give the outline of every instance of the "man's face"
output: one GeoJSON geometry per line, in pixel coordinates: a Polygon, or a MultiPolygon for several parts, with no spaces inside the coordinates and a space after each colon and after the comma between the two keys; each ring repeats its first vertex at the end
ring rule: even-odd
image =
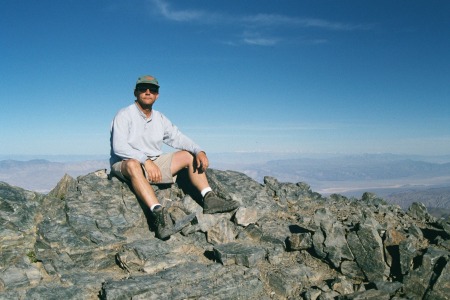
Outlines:
{"type": "Polygon", "coordinates": [[[158,90],[151,86],[138,86],[135,91],[135,95],[139,104],[142,106],[140,107],[146,108],[153,105],[154,103],[157,99],[159,95],[158,90]]]}

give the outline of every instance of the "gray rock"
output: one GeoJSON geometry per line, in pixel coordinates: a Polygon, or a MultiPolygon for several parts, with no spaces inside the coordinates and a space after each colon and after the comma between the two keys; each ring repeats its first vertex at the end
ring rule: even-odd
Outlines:
{"type": "Polygon", "coordinates": [[[231,199],[240,202],[244,207],[249,208],[254,207],[262,211],[266,211],[271,208],[276,209],[276,204],[268,193],[265,187],[250,178],[246,175],[238,172],[230,171],[221,171],[210,169],[207,170],[207,175],[210,185],[218,195],[226,199],[231,199]]]}
{"type": "Polygon", "coordinates": [[[364,273],[357,263],[356,261],[343,261],[341,264],[340,269],[341,273],[346,276],[352,279],[363,281],[367,278],[366,277],[364,273]]]}
{"type": "Polygon", "coordinates": [[[354,292],[353,283],[345,277],[344,276],[340,276],[342,277],[335,278],[330,284],[331,289],[341,295],[345,295],[350,294],[354,292]]]}
{"type": "Polygon", "coordinates": [[[322,291],[318,290],[320,289],[314,288],[307,288],[305,292],[302,295],[303,299],[306,300],[314,300],[318,299],[318,298],[322,292],[322,291]]]}
{"type": "MultiPolygon", "coordinates": [[[[33,250],[33,246],[35,241],[35,231],[38,214],[39,206],[42,202],[43,196],[36,193],[13,187],[0,181],[0,284],[0,298],[2,298],[1,292],[6,291],[4,298],[8,300],[8,295],[14,295],[13,291],[18,291],[31,285],[39,284],[42,276],[38,269],[33,264],[36,258],[33,250]]],[[[19,292],[17,295],[23,294],[19,292]]]]}
{"type": "Polygon", "coordinates": [[[190,195],[186,195],[182,198],[181,203],[185,209],[188,213],[202,214],[203,213],[203,209],[190,195]]]}
{"type": "Polygon", "coordinates": [[[258,221],[257,224],[263,233],[263,236],[267,237],[271,237],[279,240],[284,242],[291,234],[290,228],[291,220],[281,220],[274,214],[270,214],[272,215],[267,214],[266,216],[258,221]]]}
{"type": "Polygon", "coordinates": [[[398,270],[398,265],[393,265],[393,262],[397,259],[395,259],[399,254],[399,244],[406,239],[406,235],[401,231],[397,230],[394,228],[387,228],[387,229],[384,235],[384,241],[383,241],[386,264],[392,269],[397,268],[398,270]]]}
{"type": "Polygon", "coordinates": [[[417,225],[413,224],[408,228],[408,233],[409,233],[416,238],[420,240],[422,240],[424,238],[422,230],[417,226],[417,225]]]}
{"type": "Polygon", "coordinates": [[[60,180],[55,188],[48,193],[48,196],[60,199],[64,199],[66,196],[67,191],[70,189],[74,189],[77,183],[76,180],[66,173],[61,180],[60,180]]]}
{"type": "Polygon", "coordinates": [[[342,260],[352,260],[354,259],[353,255],[348,246],[346,238],[346,232],[344,226],[339,222],[335,221],[333,216],[326,208],[317,210],[314,216],[314,221],[320,229],[321,233],[317,230],[314,235],[318,235],[314,240],[315,249],[321,257],[328,259],[336,269],[340,266],[342,260]]]}
{"type": "Polygon", "coordinates": [[[265,283],[269,290],[270,295],[274,295],[283,299],[297,299],[302,292],[303,288],[311,285],[315,278],[314,278],[316,271],[305,265],[297,264],[295,265],[272,267],[261,274],[262,279],[265,283]]]}
{"type": "Polygon", "coordinates": [[[348,244],[354,256],[357,263],[369,281],[374,281],[383,280],[385,272],[386,265],[384,261],[383,244],[381,239],[377,231],[372,227],[364,224],[359,226],[356,230],[349,233],[347,237],[348,244]]]}
{"type": "Polygon", "coordinates": [[[437,244],[445,249],[450,251],[450,240],[439,240],[437,244]]]}
{"type": "Polygon", "coordinates": [[[390,294],[388,295],[394,296],[402,287],[403,289],[403,284],[400,282],[391,282],[381,281],[377,281],[375,282],[374,282],[376,289],[385,292],[390,294]]]}
{"type": "Polygon", "coordinates": [[[346,300],[387,300],[391,299],[390,295],[387,292],[379,290],[375,290],[371,289],[373,290],[361,291],[363,292],[357,292],[343,296],[339,299],[346,300]]]}
{"type": "Polygon", "coordinates": [[[339,293],[338,293],[334,291],[326,291],[328,292],[323,292],[319,295],[318,300],[333,300],[339,297],[339,293]]]}
{"type": "Polygon", "coordinates": [[[269,235],[263,235],[261,238],[260,243],[261,241],[261,246],[263,246],[267,253],[268,262],[272,264],[277,264],[281,263],[282,259],[285,254],[286,250],[285,243],[281,240],[276,237],[269,235]]]}
{"type": "Polygon", "coordinates": [[[25,299],[48,300],[58,300],[63,299],[80,300],[92,298],[92,294],[83,286],[63,286],[55,284],[50,284],[46,285],[43,285],[30,288],[26,293],[25,299]]]}
{"type": "Polygon", "coordinates": [[[0,260],[0,271],[21,261],[29,253],[33,251],[34,238],[34,233],[38,216],[38,209],[43,200],[43,196],[36,193],[13,187],[0,181],[0,239],[1,243],[0,260]]]}
{"type": "Polygon", "coordinates": [[[255,224],[258,220],[258,211],[255,209],[248,209],[244,207],[240,207],[236,212],[234,216],[234,220],[236,224],[245,227],[251,224],[255,224]]]}
{"type": "Polygon", "coordinates": [[[0,300],[4,300],[19,299],[25,299],[25,295],[26,291],[20,290],[11,290],[13,291],[0,292],[0,300]]]}
{"type": "Polygon", "coordinates": [[[256,225],[251,224],[238,234],[238,239],[246,241],[251,241],[254,243],[259,243],[264,234],[260,227],[256,225]]]}
{"type": "Polygon", "coordinates": [[[175,265],[186,262],[188,255],[170,255],[176,251],[177,245],[173,243],[166,243],[157,239],[147,239],[143,240],[135,241],[129,244],[123,245],[121,249],[117,254],[116,258],[119,265],[121,267],[125,270],[131,273],[135,272],[156,273],[156,272],[175,265]]]}
{"type": "Polygon", "coordinates": [[[313,245],[313,246],[315,253],[319,258],[326,259],[327,255],[327,254],[324,249],[324,245],[325,237],[324,233],[320,230],[319,230],[315,232],[314,233],[312,237],[313,245]]]}
{"type": "Polygon", "coordinates": [[[271,194],[282,206],[289,204],[294,204],[299,202],[297,201],[306,201],[313,200],[322,199],[321,195],[316,193],[312,192],[309,185],[305,183],[280,183],[276,178],[265,176],[264,179],[264,183],[266,187],[271,194]]]}
{"type": "Polygon", "coordinates": [[[0,282],[1,282],[4,289],[15,289],[23,287],[28,286],[30,283],[27,276],[25,271],[23,269],[15,267],[16,266],[12,266],[5,269],[4,270],[4,271],[0,273],[0,282]]]}
{"type": "Polygon", "coordinates": [[[241,266],[233,266],[225,267],[215,264],[209,266],[193,263],[189,263],[170,268],[152,275],[139,276],[117,281],[108,281],[103,284],[102,291],[102,298],[107,299],[179,299],[196,298],[219,299],[256,299],[263,296],[263,287],[262,283],[258,278],[258,272],[255,270],[250,271],[246,268],[241,266]],[[189,277],[184,275],[189,273],[189,277]]]}
{"type": "Polygon", "coordinates": [[[442,221],[438,224],[440,224],[446,235],[445,234],[445,238],[446,238],[450,237],[450,224],[447,222],[442,221]]]}
{"type": "Polygon", "coordinates": [[[207,241],[212,244],[214,245],[228,243],[233,242],[235,239],[236,235],[234,223],[227,219],[222,218],[213,226],[207,231],[207,241]]]}
{"type": "Polygon", "coordinates": [[[239,201],[242,206],[235,212],[204,216],[199,195],[190,188],[181,173],[174,185],[153,185],[155,193],[175,221],[190,219],[182,231],[163,241],[155,239],[152,215],[147,207],[138,200],[128,185],[108,176],[103,169],[74,179],[66,175],[50,194],[42,195],[0,183],[0,299],[99,299],[163,299],[315,299],[444,299],[448,293],[450,236],[447,231],[448,220],[434,221],[420,205],[415,205],[407,214],[398,207],[389,205],[374,194],[365,194],[361,200],[335,195],[325,198],[313,192],[306,183],[282,183],[274,178],[267,177],[263,186],[240,172],[208,170],[207,175],[213,188],[222,197],[239,201]]]}
{"type": "Polygon", "coordinates": [[[306,250],[311,248],[312,246],[312,238],[311,233],[307,232],[308,233],[295,233],[291,235],[288,239],[288,249],[291,250],[306,250]]]}
{"type": "Polygon", "coordinates": [[[435,222],[435,218],[430,215],[427,210],[424,204],[419,202],[415,202],[413,203],[412,203],[407,212],[409,216],[410,216],[418,220],[426,222],[435,222]]]}
{"type": "Polygon", "coordinates": [[[270,272],[267,276],[268,284],[270,288],[275,294],[284,298],[297,298],[300,293],[301,287],[302,289],[301,283],[288,276],[285,272],[280,271],[278,272],[270,272]]]}
{"type": "Polygon", "coordinates": [[[251,246],[235,243],[229,243],[227,244],[218,245],[214,247],[214,251],[217,259],[224,265],[231,265],[235,264],[249,267],[253,267],[259,262],[265,259],[266,255],[266,251],[262,248],[251,246]]]}
{"type": "Polygon", "coordinates": [[[436,280],[432,286],[427,292],[424,299],[431,300],[450,299],[450,260],[448,255],[444,257],[437,262],[437,268],[435,268],[436,275],[438,276],[436,280]]]}
{"type": "MultiPolygon", "coordinates": [[[[416,297],[423,298],[425,294],[430,287],[430,281],[431,283],[440,275],[434,272],[441,270],[444,264],[445,266],[448,259],[449,252],[431,247],[429,247],[426,252],[423,256],[422,260],[422,264],[416,269],[412,271],[405,277],[403,282],[405,291],[408,296],[412,297],[416,297]]],[[[435,293],[438,294],[437,289],[436,289],[435,293]]],[[[444,274],[444,279],[446,276],[444,272],[444,274]]]]}
{"type": "Polygon", "coordinates": [[[413,266],[413,260],[416,255],[416,249],[414,245],[414,243],[411,239],[407,239],[400,242],[399,247],[399,261],[401,274],[405,275],[405,274],[409,273],[411,269],[413,266]]]}
{"type": "Polygon", "coordinates": [[[364,192],[366,193],[363,193],[361,200],[367,202],[367,204],[373,205],[378,207],[379,206],[388,204],[383,199],[379,198],[376,194],[368,192],[364,192]]]}

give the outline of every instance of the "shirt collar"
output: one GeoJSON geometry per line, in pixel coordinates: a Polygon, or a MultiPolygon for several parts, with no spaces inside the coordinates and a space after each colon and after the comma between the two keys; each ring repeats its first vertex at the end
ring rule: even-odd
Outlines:
{"type": "Polygon", "coordinates": [[[149,118],[147,118],[146,114],[143,112],[142,111],[138,106],[136,102],[134,102],[135,107],[138,112],[145,121],[149,122],[151,121],[153,116],[153,111],[151,114],[149,118]]]}

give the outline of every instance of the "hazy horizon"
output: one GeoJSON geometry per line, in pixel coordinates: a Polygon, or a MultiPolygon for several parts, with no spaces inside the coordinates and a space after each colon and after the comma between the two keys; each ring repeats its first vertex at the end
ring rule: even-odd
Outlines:
{"type": "MultiPolygon", "coordinates": [[[[222,170],[230,170],[243,173],[262,184],[265,176],[275,177],[281,182],[305,182],[315,191],[325,195],[336,193],[349,196],[355,196],[364,192],[368,191],[383,195],[402,190],[421,190],[433,187],[450,186],[450,155],[444,156],[419,156],[388,154],[333,154],[311,155],[287,153],[214,153],[210,153],[211,168],[222,170]]],[[[105,155],[83,156],[46,156],[38,155],[34,156],[0,155],[0,180],[24,188],[40,192],[49,192],[66,173],[74,177],[88,173],[102,168],[109,169],[109,157],[105,155]]]]}
{"type": "MultiPolygon", "coordinates": [[[[233,151],[227,152],[208,152],[207,155],[213,158],[219,158],[223,160],[229,159],[233,162],[238,156],[242,159],[249,159],[249,164],[254,160],[259,161],[263,160],[264,161],[281,159],[302,158],[326,158],[352,156],[386,156],[410,158],[415,158],[423,160],[438,162],[450,162],[450,154],[432,155],[417,154],[395,153],[386,152],[382,153],[306,153],[291,151],[278,152],[254,151],[233,151]]],[[[56,162],[68,162],[84,160],[88,160],[109,159],[110,155],[109,152],[104,154],[21,154],[0,154],[0,160],[15,160],[24,161],[38,159],[43,159],[56,162]]],[[[177,149],[169,148],[167,152],[177,151],[177,149]]]]}

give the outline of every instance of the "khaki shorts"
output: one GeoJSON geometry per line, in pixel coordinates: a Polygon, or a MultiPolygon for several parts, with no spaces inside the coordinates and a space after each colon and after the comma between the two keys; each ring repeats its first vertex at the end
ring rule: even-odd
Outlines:
{"type": "MultiPolygon", "coordinates": [[[[167,153],[161,155],[153,161],[160,169],[162,176],[162,180],[157,184],[170,184],[175,182],[177,176],[173,176],[171,172],[171,164],[173,156],[173,153],[167,153]]],[[[124,176],[121,171],[121,166],[123,161],[120,161],[112,165],[111,170],[111,175],[115,176],[121,180],[129,182],[129,179],[124,176]]],[[[144,175],[147,177],[146,169],[141,164],[144,175]]]]}

